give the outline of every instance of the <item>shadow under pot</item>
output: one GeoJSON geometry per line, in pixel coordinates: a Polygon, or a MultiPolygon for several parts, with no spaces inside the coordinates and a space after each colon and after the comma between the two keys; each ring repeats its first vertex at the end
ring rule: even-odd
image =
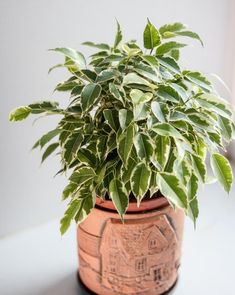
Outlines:
{"type": "Polygon", "coordinates": [[[96,294],[105,295],[130,294],[153,295],[163,294],[171,289],[174,285],[177,279],[180,261],[182,240],[184,221],[184,212],[181,210],[174,210],[164,197],[160,197],[142,201],[139,209],[135,203],[130,202],[123,224],[111,201],[103,201],[97,197],[96,206],[85,221],[78,226],[77,233],[79,264],[79,276],[84,285],[96,294]]]}

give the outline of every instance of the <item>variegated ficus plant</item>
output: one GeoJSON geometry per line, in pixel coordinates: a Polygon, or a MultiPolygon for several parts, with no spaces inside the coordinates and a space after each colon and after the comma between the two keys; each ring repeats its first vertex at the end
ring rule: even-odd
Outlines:
{"type": "Polygon", "coordinates": [[[65,232],[74,218],[77,223],[82,222],[95,206],[96,198],[111,199],[123,220],[129,201],[136,200],[138,206],[143,199],[164,195],[173,207],[182,209],[195,221],[198,216],[198,205],[197,194],[199,182],[208,183],[206,164],[208,158],[214,175],[228,193],[233,181],[232,170],[228,160],[222,155],[225,147],[234,136],[235,126],[232,118],[233,114],[232,107],[218,95],[208,78],[199,72],[181,68],[179,64],[180,49],[187,45],[176,40],[181,36],[193,38],[202,43],[200,37],[195,33],[188,30],[184,24],[176,23],[162,26],[159,30],[148,20],[143,35],[144,50],[134,40],[121,44],[122,33],[118,22],[115,42],[111,45],[101,43],[85,42],[84,45],[92,47],[98,50],[87,63],[82,53],[70,48],[57,48],[53,50],[66,56],[64,63],[51,68],[65,67],[70,75],[69,79],[55,86],[57,91],[66,91],[70,94],[67,108],[61,108],[58,103],[50,100],[35,103],[13,110],[10,114],[10,121],[17,121],[27,118],[30,114],[61,115],[57,126],[39,139],[33,147],[45,148],[42,161],[55,152],[60,156],[62,168],[59,172],[68,175],[68,184],[63,191],[62,200],[70,198],[69,204],[61,223],[61,233],[65,232]]]}

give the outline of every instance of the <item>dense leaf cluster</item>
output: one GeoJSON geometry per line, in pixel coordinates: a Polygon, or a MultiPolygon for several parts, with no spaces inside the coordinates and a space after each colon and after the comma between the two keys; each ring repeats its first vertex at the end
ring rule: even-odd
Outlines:
{"type": "Polygon", "coordinates": [[[233,124],[231,107],[217,94],[209,80],[199,72],[188,70],[182,70],[179,64],[180,49],[187,45],[176,40],[181,36],[193,38],[203,43],[197,34],[188,30],[182,23],[176,23],[163,26],[158,30],[149,20],[143,33],[144,50],[133,41],[122,44],[122,32],[118,23],[116,37],[113,45],[86,42],[83,44],[99,50],[92,55],[88,65],[82,53],[70,48],[57,48],[53,50],[66,56],[64,63],[51,68],[66,67],[70,74],[69,79],[57,85],[56,91],[70,91],[70,100],[67,109],[61,109],[57,102],[44,101],[15,109],[10,115],[10,120],[15,121],[24,119],[30,114],[60,114],[62,117],[57,127],[41,137],[33,147],[45,148],[42,161],[55,152],[60,153],[62,166],[61,173],[70,171],[69,182],[63,192],[63,199],[71,198],[68,207],[61,222],[61,232],[64,234],[73,218],[78,223],[84,220],[95,205],[96,195],[104,199],[111,198],[122,219],[128,206],[130,196],[134,196],[139,204],[147,194],[151,196],[158,191],[167,198],[172,206],[181,208],[195,221],[198,215],[197,191],[199,182],[206,183],[208,179],[205,162],[208,153],[213,173],[228,193],[232,183],[232,172],[229,162],[220,152],[233,137],[235,128],[233,124]]]}

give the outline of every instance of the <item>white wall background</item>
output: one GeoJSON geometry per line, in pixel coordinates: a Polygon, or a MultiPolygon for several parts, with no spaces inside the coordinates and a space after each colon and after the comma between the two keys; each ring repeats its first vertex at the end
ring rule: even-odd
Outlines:
{"type": "Polygon", "coordinates": [[[209,73],[213,72],[222,76],[227,83],[232,87],[232,71],[234,44],[231,40],[231,33],[235,34],[230,21],[232,14],[233,0],[180,0],[176,1],[164,0],[124,0],[114,1],[102,0],[96,1],[66,0],[0,0],[0,115],[0,212],[0,236],[49,220],[62,213],[65,205],[60,202],[60,195],[66,180],[60,177],[54,179],[53,175],[60,169],[57,158],[51,159],[40,168],[40,155],[39,151],[30,152],[30,148],[42,133],[55,126],[55,119],[42,119],[32,127],[33,119],[20,123],[8,123],[8,113],[15,106],[29,104],[32,100],[51,99],[59,99],[63,104],[67,100],[66,96],[52,94],[53,88],[58,82],[66,77],[65,73],[58,70],[48,76],[47,71],[49,67],[62,60],[62,56],[47,51],[47,49],[62,46],[74,47],[87,53],[87,48],[81,48],[80,43],[87,40],[108,42],[112,42],[115,29],[115,17],[120,21],[126,39],[137,39],[142,42],[142,32],[148,16],[156,26],[169,22],[180,21],[189,25],[191,29],[199,33],[206,44],[204,50],[194,41],[192,46],[184,50],[184,57],[183,61],[185,65],[209,73]]]}

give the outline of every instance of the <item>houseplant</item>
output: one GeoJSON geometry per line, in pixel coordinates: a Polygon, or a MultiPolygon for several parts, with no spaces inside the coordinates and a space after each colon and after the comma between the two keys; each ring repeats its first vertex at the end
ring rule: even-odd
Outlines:
{"type": "Polygon", "coordinates": [[[57,85],[55,91],[69,91],[70,100],[67,108],[60,108],[58,103],[53,101],[44,101],[17,108],[10,113],[10,121],[20,121],[32,114],[61,115],[58,125],[38,140],[32,148],[44,148],[42,161],[55,152],[60,156],[62,167],[58,173],[68,173],[68,184],[63,191],[62,200],[70,200],[64,216],[61,220],[61,234],[65,232],[73,219],[78,223],[80,274],[82,281],[91,289],[99,294],[159,294],[171,288],[176,280],[179,263],[184,214],[188,215],[195,223],[198,216],[198,202],[197,197],[198,183],[208,183],[207,171],[205,162],[208,157],[214,175],[226,191],[230,190],[233,178],[229,161],[220,153],[234,136],[235,127],[231,108],[214,89],[210,81],[200,72],[180,69],[179,62],[180,49],[187,45],[176,40],[180,37],[190,37],[203,43],[197,34],[188,30],[184,24],[176,23],[162,26],[159,30],[148,20],[143,36],[144,51],[132,40],[121,45],[122,33],[118,22],[114,45],[87,42],[83,44],[98,49],[87,65],[83,54],[71,48],[57,48],[52,50],[61,53],[66,57],[64,63],[51,68],[65,67],[70,73],[69,79],[57,85]]]}

